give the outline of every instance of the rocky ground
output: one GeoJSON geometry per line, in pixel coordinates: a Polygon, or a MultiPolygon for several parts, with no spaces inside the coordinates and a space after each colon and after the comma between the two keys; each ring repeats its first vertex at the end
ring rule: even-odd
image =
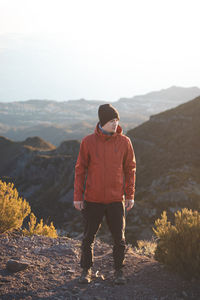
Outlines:
{"type": "Polygon", "coordinates": [[[4,234],[0,235],[0,299],[59,299],[84,300],[89,299],[100,300],[123,299],[149,300],[196,299],[200,299],[200,280],[194,279],[189,281],[182,278],[178,275],[170,272],[152,258],[140,255],[135,252],[131,246],[127,246],[125,267],[124,272],[127,280],[127,284],[123,286],[117,286],[113,284],[112,254],[110,245],[103,243],[98,239],[95,244],[95,263],[93,269],[94,279],[89,285],[80,285],[77,279],[80,274],[81,270],[79,266],[80,252],[80,241],[64,237],[59,237],[55,239],[39,236],[25,237],[18,233],[14,234],[4,234]]]}

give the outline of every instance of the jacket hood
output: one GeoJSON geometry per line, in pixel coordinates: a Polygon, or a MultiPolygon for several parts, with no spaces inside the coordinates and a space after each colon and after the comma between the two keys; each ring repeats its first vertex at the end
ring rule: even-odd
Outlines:
{"type": "Polygon", "coordinates": [[[114,133],[112,134],[114,135],[108,136],[104,134],[103,133],[100,129],[99,126],[99,121],[97,124],[94,133],[95,131],[95,134],[103,138],[109,138],[107,137],[111,138],[114,137],[118,135],[122,135],[123,131],[122,127],[119,125],[118,124],[117,131],[114,133]]]}

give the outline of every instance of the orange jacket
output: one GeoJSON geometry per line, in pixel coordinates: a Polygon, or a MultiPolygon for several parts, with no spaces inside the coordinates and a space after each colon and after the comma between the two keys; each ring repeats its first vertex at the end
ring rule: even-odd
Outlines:
{"type": "Polygon", "coordinates": [[[103,134],[97,125],[94,133],[85,137],[82,141],[78,158],[76,164],[75,171],[74,194],[74,201],[83,201],[83,193],[85,201],[103,203],[119,202],[124,200],[124,196],[127,199],[134,199],[135,185],[135,178],[136,164],[134,152],[130,139],[122,134],[122,129],[118,124],[117,132],[110,136],[103,134]],[[86,179],[85,194],[84,189],[85,181],[86,179]]]}

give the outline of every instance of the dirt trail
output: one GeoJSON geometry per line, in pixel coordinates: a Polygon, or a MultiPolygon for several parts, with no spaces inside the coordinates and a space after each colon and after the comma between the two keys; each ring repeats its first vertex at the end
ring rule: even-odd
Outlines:
{"type": "Polygon", "coordinates": [[[127,247],[126,258],[124,272],[127,280],[127,284],[123,286],[117,286],[113,284],[113,264],[111,246],[102,242],[97,240],[95,244],[95,263],[93,269],[94,277],[92,283],[88,285],[80,285],[77,279],[80,274],[81,270],[79,266],[80,252],[80,241],[62,237],[55,239],[40,236],[24,237],[19,234],[0,235],[0,299],[4,300],[15,299],[61,299],[82,300],[86,299],[103,300],[129,300],[127,299],[145,300],[200,299],[200,280],[194,280],[189,281],[185,280],[179,276],[168,271],[161,265],[153,259],[136,254],[131,247],[127,247]],[[24,270],[16,272],[12,272],[7,269],[7,262],[12,259],[19,261],[25,261],[29,266],[24,270]]]}

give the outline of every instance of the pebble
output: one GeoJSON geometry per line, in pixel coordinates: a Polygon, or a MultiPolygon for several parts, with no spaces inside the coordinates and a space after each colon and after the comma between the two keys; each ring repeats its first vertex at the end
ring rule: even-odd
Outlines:
{"type": "Polygon", "coordinates": [[[184,297],[188,297],[187,293],[184,291],[182,291],[182,296],[184,297]]]}
{"type": "Polygon", "coordinates": [[[0,281],[0,282],[5,283],[7,283],[11,281],[12,280],[10,280],[6,278],[2,278],[1,276],[0,281]]]}
{"type": "Polygon", "coordinates": [[[68,271],[67,269],[65,273],[67,274],[68,273],[72,274],[75,273],[75,270],[73,270],[69,269],[68,271]]]}

